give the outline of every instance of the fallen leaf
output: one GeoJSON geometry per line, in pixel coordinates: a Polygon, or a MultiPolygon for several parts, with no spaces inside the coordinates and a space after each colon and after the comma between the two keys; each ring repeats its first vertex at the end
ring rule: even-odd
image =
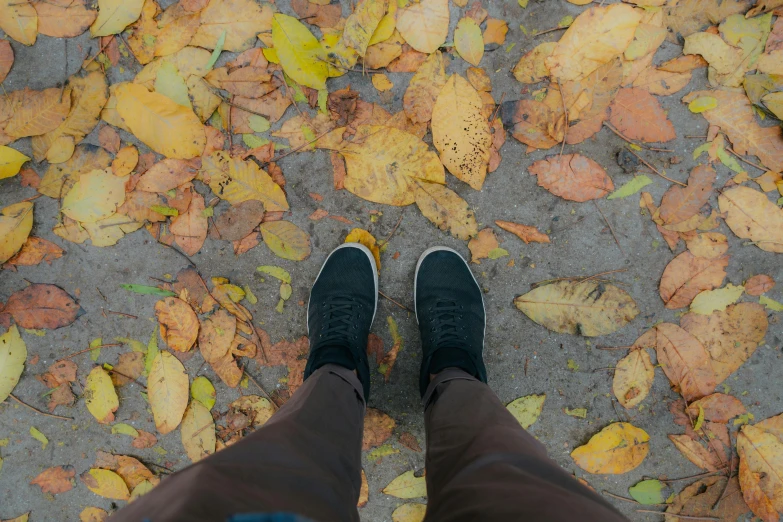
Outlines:
{"type": "Polygon", "coordinates": [[[139,436],[134,439],[132,443],[132,447],[139,449],[144,449],[152,447],[157,443],[157,438],[152,434],[148,432],[142,430],[138,430],[139,436]]]}
{"type": "Polygon", "coordinates": [[[718,198],[721,212],[726,214],[725,222],[739,238],[751,239],[756,246],[763,250],[771,252],[783,252],[783,210],[769,200],[765,194],[747,187],[740,186],[729,189],[721,193],[718,198]]]}
{"type": "Polygon", "coordinates": [[[98,366],[91,370],[87,378],[84,395],[87,409],[96,419],[100,424],[111,424],[114,420],[114,412],[119,408],[119,400],[110,376],[102,367],[98,366]]]}
{"type": "Polygon", "coordinates": [[[191,162],[178,159],[164,159],[151,167],[141,175],[135,189],[150,192],[156,192],[163,193],[176,188],[194,179],[198,173],[198,168],[191,162]]]}
{"type": "Polygon", "coordinates": [[[98,495],[105,498],[119,500],[128,500],[130,493],[126,484],[120,475],[111,470],[103,469],[93,468],[80,475],[81,480],[83,481],[89,490],[98,495]]]}
{"type": "Polygon", "coordinates": [[[155,313],[160,325],[160,335],[171,349],[181,352],[187,352],[192,348],[198,338],[199,328],[198,319],[194,311],[186,302],[174,297],[169,297],[157,302],[155,306],[155,313]]]}
{"type": "Polygon", "coordinates": [[[468,17],[460,19],[455,29],[454,38],[455,47],[460,56],[472,65],[478,66],[484,54],[484,41],[481,30],[478,23],[472,18],[468,17]]]}
{"type": "Polygon", "coordinates": [[[656,350],[658,357],[658,361],[675,390],[680,393],[689,402],[711,394],[718,382],[710,361],[709,353],[699,340],[686,330],[676,325],[668,323],[663,323],[654,327],[657,333],[656,350]]]}
{"type": "Polygon", "coordinates": [[[501,106],[501,117],[504,127],[509,130],[515,139],[534,148],[547,149],[552,147],[559,143],[557,136],[562,138],[562,134],[565,121],[563,116],[557,113],[544,103],[534,100],[521,100],[514,102],[504,102],[501,106]]]}
{"type": "Polygon", "coordinates": [[[60,199],[69,192],[75,183],[79,181],[82,175],[97,170],[104,170],[110,167],[113,158],[103,149],[92,145],[76,145],[74,153],[66,163],[50,165],[40,183],[38,189],[40,193],[53,198],[60,199]]]}
{"type": "Polygon", "coordinates": [[[79,518],[80,522],[104,522],[108,517],[108,512],[102,509],[95,507],[85,507],[80,513],[79,518]]]}
{"type": "Polygon", "coordinates": [[[412,3],[402,8],[397,11],[397,28],[404,39],[415,50],[426,54],[434,53],[447,39],[449,27],[449,11],[448,0],[423,0],[418,3],[412,3]]]}
{"type": "Polygon", "coordinates": [[[553,331],[591,337],[609,334],[619,329],[638,315],[640,311],[633,299],[624,291],[612,285],[589,281],[572,281],[564,280],[540,286],[513,301],[516,307],[535,322],[553,331]]]}
{"type": "Polygon", "coordinates": [[[38,485],[41,489],[42,493],[55,494],[63,493],[69,491],[73,488],[73,483],[72,478],[76,475],[73,466],[68,465],[51,467],[45,470],[36,476],[30,484],[38,485]]]}
{"type": "Polygon", "coordinates": [[[745,292],[749,295],[754,296],[758,296],[767,292],[772,289],[775,285],[774,279],[767,275],[761,274],[749,278],[745,283],[745,292]]]}
{"type": "Polygon", "coordinates": [[[170,232],[174,235],[177,243],[187,255],[195,255],[201,248],[207,236],[208,230],[208,220],[204,213],[205,209],[204,197],[197,193],[193,195],[187,212],[180,214],[171,221],[170,232]]]}
{"type": "Polygon", "coordinates": [[[182,443],[186,453],[192,462],[196,462],[215,452],[216,438],[213,419],[208,409],[198,401],[192,401],[185,412],[184,416],[182,420],[181,433],[182,443]]]}
{"type": "Polygon", "coordinates": [[[654,367],[647,351],[643,349],[633,350],[616,364],[613,382],[613,391],[619,402],[627,409],[633,408],[643,401],[649,393],[654,377],[654,367]]]}
{"type": "Polygon", "coordinates": [[[32,229],[33,223],[33,203],[29,202],[20,202],[8,206],[0,210],[0,263],[6,262],[19,252],[25,244],[32,229]]]}
{"type": "Polygon", "coordinates": [[[170,352],[163,351],[153,360],[148,379],[148,396],[157,429],[162,435],[171,432],[180,424],[188,403],[189,378],[183,366],[170,352]]]}
{"type": "MultiPolygon", "coordinates": [[[[252,0],[211,0],[201,12],[200,17],[201,24],[189,45],[201,47],[208,49],[214,49],[218,41],[225,31],[226,36],[223,45],[223,50],[231,52],[242,52],[254,46],[258,33],[267,33],[273,29],[272,17],[274,13],[274,6],[268,3],[260,4],[252,0]]],[[[275,43],[275,48],[280,47],[275,43]]]]}
{"type": "Polygon", "coordinates": [[[671,502],[665,513],[665,522],[678,522],[682,520],[677,514],[685,513],[692,517],[713,517],[722,521],[736,521],[750,509],[742,498],[740,487],[737,477],[732,477],[727,485],[727,478],[723,476],[713,476],[701,479],[683,489],[671,502]]]}
{"type": "Polygon", "coordinates": [[[508,23],[503,20],[495,18],[490,18],[486,20],[486,27],[484,31],[483,40],[484,45],[502,45],[505,43],[508,30],[508,23]]]}
{"type": "Polygon", "coordinates": [[[401,505],[394,510],[392,514],[392,522],[423,522],[426,511],[426,505],[417,503],[407,503],[401,505]]]}
{"type": "Polygon", "coordinates": [[[52,242],[36,237],[30,236],[26,241],[19,252],[6,262],[10,265],[21,266],[34,266],[39,264],[44,261],[50,265],[52,261],[63,256],[64,250],[52,242]]]}
{"type": "Polygon", "coordinates": [[[399,438],[400,443],[404,446],[413,451],[418,452],[422,451],[420,446],[415,436],[408,432],[403,432],[399,438]]]}
{"type": "Polygon", "coordinates": [[[686,242],[688,249],[694,256],[703,258],[712,259],[718,258],[722,256],[727,252],[729,247],[727,237],[722,234],[714,232],[707,232],[698,234],[691,239],[687,239],[686,242]]]}
{"type": "Polygon", "coordinates": [[[740,458],[739,471],[739,481],[744,498],[753,513],[765,522],[775,522],[783,511],[783,477],[779,474],[783,466],[783,414],[766,419],[754,425],[743,425],[737,437],[737,450],[740,458]]]}
{"type": "Polygon", "coordinates": [[[64,91],[60,88],[51,88],[40,91],[34,91],[27,89],[21,93],[22,96],[20,106],[14,108],[12,114],[5,127],[4,132],[14,139],[31,136],[38,136],[54,130],[66,120],[71,108],[71,101],[70,90],[64,91]]]}
{"type": "Polygon", "coordinates": [[[704,470],[710,472],[716,471],[725,465],[717,453],[706,448],[696,440],[687,435],[669,435],[669,438],[678,450],[691,462],[695,465],[704,470]]]}
{"type": "Polygon", "coordinates": [[[534,227],[506,221],[497,221],[496,219],[495,224],[502,229],[515,235],[527,244],[532,242],[541,243],[550,243],[550,239],[548,235],[540,232],[534,227]]]}
{"type": "Polygon", "coordinates": [[[753,0],[727,0],[720,2],[716,1],[692,0],[682,0],[676,3],[671,3],[663,8],[665,23],[669,28],[669,40],[675,43],[682,43],[679,39],[706,28],[711,25],[716,25],[732,14],[744,13],[751,4],[753,0]]]}
{"type": "Polygon", "coordinates": [[[202,404],[207,410],[211,410],[216,401],[216,392],[214,387],[207,377],[203,376],[197,376],[191,384],[190,392],[192,399],[202,404]]]}
{"type": "Polygon", "coordinates": [[[99,0],[98,4],[99,10],[97,18],[91,26],[90,30],[92,38],[103,36],[107,36],[120,33],[128,26],[135,22],[141,14],[144,0],[99,0]]]}
{"type": "Polygon", "coordinates": [[[374,236],[364,229],[353,228],[345,238],[344,243],[359,243],[368,248],[372,253],[376,263],[376,266],[379,272],[381,268],[380,255],[380,249],[374,236]]]}
{"type": "Polygon", "coordinates": [[[247,200],[233,206],[217,218],[214,223],[215,229],[219,238],[225,240],[233,241],[240,240],[249,235],[261,222],[264,216],[264,206],[262,202],[257,200],[247,200]]]}
{"type": "Polygon", "coordinates": [[[71,324],[77,317],[80,307],[65,291],[55,285],[45,284],[31,284],[25,288],[12,294],[0,312],[4,314],[10,314],[19,327],[29,329],[56,329],[71,324]]]}
{"type": "Polygon", "coordinates": [[[0,39],[0,84],[4,81],[13,66],[14,58],[13,50],[8,40],[0,39]]]}
{"type": "Polygon", "coordinates": [[[93,223],[111,216],[116,213],[117,209],[125,200],[125,183],[126,179],[115,176],[110,170],[94,170],[86,174],[83,174],[63,198],[61,211],[70,218],[83,223],[93,223]]]}
{"type": "Polygon", "coordinates": [[[203,180],[208,183],[215,194],[233,205],[249,200],[257,200],[262,202],[266,211],[285,211],[290,209],[284,192],[264,170],[260,169],[254,161],[243,161],[237,158],[231,158],[226,152],[218,151],[203,159],[202,169],[200,175],[203,180]]]}
{"type": "Polygon", "coordinates": [[[708,200],[712,192],[712,187],[716,177],[716,171],[707,165],[699,165],[692,170],[686,187],[672,185],[663,196],[659,210],[660,216],[664,224],[671,224],[682,223],[695,215],[708,200]]]}
{"type": "Polygon", "coordinates": [[[728,265],[728,256],[711,259],[697,257],[687,251],[680,254],[671,261],[664,270],[659,287],[659,293],[667,308],[672,309],[682,308],[688,306],[699,292],[719,287],[722,283],[726,275],[725,269],[728,265]]]}
{"type": "Polygon", "coordinates": [[[540,395],[531,395],[519,398],[509,403],[506,407],[508,410],[520,424],[525,431],[537,421],[543,409],[544,404],[546,397],[545,393],[540,395]]]}
{"type": "Polygon", "coordinates": [[[0,146],[0,179],[8,178],[16,175],[24,164],[31,159],[27,156],[9,147],[4,146],[0,146]]]}
{"type": "Polygon", "coordinates": [[[657,99],[651,95],[648,91],[633,87],[620,89],[610,108],[610,123],[621,132],[630,139],[646,142],[666,142],[677,138],[676,133],[673,125],[660,105],[657,99]]]}
{"type": "Polygon", "coordinates": [[[376,90],[380,92],[384,92],[388,91],[392,89],[394,85],[385,74],[374,74],[372,77],[372,83],[376,90]]]}
{"type": "Polygon", "coordinates": [[[523,56],[515,66],[513,70],[514,77],[521,83],[526,84],[538,83],[549,76],[549,70],[544,61],[555,51],[558,42],[546,42],[540,44],[523,56]]]}
{"type": "Polygon", "coordinates": [[[733,418],[747,412],[741,401],[733,396],[721,393],[713,393],[688,405],[687,410],[690,415],[697,418],[703,411],[703,418],[708,421],[720,423],[727,423],[733,418]]]}
{"type": "Polygon", "coordinates": [[[259,227],[265,244],[279,257],[296,261],[301,261],[309,257],[311,251],[310,238],[308,234],[292,223],[287,221],[282,220],[280,221],[268,222],[262,223],[259,227]]]}
{"type": "Polygon", "coordinates": [[[552,156],[547,159],[538,161],[529,167],[529,173],[538,176],[538,184],[556,195],[572,201],[582,202],[603,197],[614,190],[614,184],[603,168],[591,159],[578,154],[552,156]]]}
{"type": "Polygon", "coordinates": [[[380,446],[390,438],[393,431],[396,426],[396,422],[390,417],[382,411],[372,408],[368,408],[365,415],[362,449],[364,451],[380,446]]]}
{"type": "Polygon", "coordinates": [[[474,236],[479,232],[474,213],[459,195],[445,186],[437,183],[429,183],[416,180],[414,188],[414,195],[415,201],[422,214],[442,230],[449,231],[456,239],[466,240],[474,236]]]}
{"type": "Polygon", "coordinates": [[[712,312],[725,310],[727,306],[736,303],[745,290],[743,286],[736,286],[729,283],[725,287],[714,290],[706,290],[699,293],[693,300],[690,306],[690,312],[709,316],[712,312]]]}
{"type": "Polygon", "coordinates": [[[446,81],[433,107],[432,124],[433,143],[440,153],[440,158],[444,166],[455,176],[477,190],[481,189],[486,175],[492,139],[487,120],[482,114],[482,102],[476,90],[460,75],[454,74],[446,81]]]}
{"type": "Polygon", "coordinates": [[[471,253],[471,262],[480,264],[480,259],[487,259],[491,251],[499,247],[498,241],[493,230],[489,227],[479,231],[478,235],[470,240],[468,244],[468,247],[471,253]]]}
{"type": "Polygon", "coordinates": [[[426,481],[424,476],[420,477],[416,477],[413,471],[407,471],[392,480],[383,490],[383,493],[397,498],[408,499],[427,497],[426,481]]]}
{"type": "Polygon", "coordinates": [[[27,355],[27,350],[26,345],[19,333],[16,325],[12,325],[0,338],[0,402],[3,402],[12,393],[14,388],[18,382],[24,369],[24,365],[27,355]]]}
{"type": "Polygon", "coordinates": [[[302,85],[319,90],[326,88],[326,80],[329,74],[328,65],[329,60],[326,52],[319,42],[305,26],[295,18],[279,13],[274,15],[272,23],[272,40],[282,66],[284,70],[293,80],[302,85]]]}
{"type": "Polygon", "coordinates": [[[760,342],[764,339],[768,326],[767,315],[762,305],[754,303],[742,303],[735,305],[731,305],[724,311],[717,311],[708,316],[690,313],[683,316],[680,321],[681,327],[694,337],[707,349],[711,365],[716,377],[716,384],[719,384],[751,357],[760,342]]]}
{"type": "Polygon", "coordinates": [[[198,336],[198,342],[200,350],[206,362],[212,363],[221,360],[228,354],[236,332],[237,319],[225,310],[220,309],[213,314],[205,319],[201,319],[201,327],[198,336]]]}
{"type": "Polygon", "coordinates": [[[653,479],[648,479],[640,482],[629,488],[629,493],[634,500],[644,505],[654,505],[663,504],[667,497],[663,492],[670,488],[661,481],[653,479]]]}
{"type": "Polygon", "coordinates": [[[591,438],[588,443],[573,450],[571,456],[579,467],[590,473],[601,474],[620,474],[628,472],[639,466],[645,458],[649,450],[649,436],[645,431],[626,422],[617,422],[609,425],[591,438]]]}

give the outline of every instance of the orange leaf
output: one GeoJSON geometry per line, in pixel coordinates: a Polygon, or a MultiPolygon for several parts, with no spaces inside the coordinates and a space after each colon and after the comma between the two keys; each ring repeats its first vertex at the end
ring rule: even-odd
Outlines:
{"type": "Polygon", "coordinates": [[[762,274],[751,277],[745,282],[745,292],[749,295],[758,296],[767,292],[775,286],[775,282],[773,278],[767,275],[762,274]]]}
{"type": "Polygon", "coordinates": [[[706,165],[699,165],[692,170],[686,187],[672,185],[663,196],[659,210],[660,216],[665,225],[680,223],[685,221],[694,216],[709,199],[716,176],[715,170],[706,165]]]}
{"type": "Polygon", "coordinates": [[[14,57],[13,50],[8,40],[0,39],[0,84],[4,81],[12,66],[14,61],[14,57]]]}
{"type": "Polygon", "coordinates": [[[34,478],[30,484],[39,485],[43,493],[57,494],[69,491],[73,488],[73,483],[71,479],[75,476],[75,471],[73,467],[69,465],[48,468],[34,478]]]}
{"type": "Polygon", "coordinates": [[[205,207],[204,198],[199,194],[194,194],[187,212],[178,216],[172,220],[170,228],[171,233],[175,235],[177,244],[181,247],[186,254],[193,255],[201,249],[206,238],[208,230],[208,222],[207,218],[204,214],[205,207]]]}
{"type": "Polygon", "coordinates": [[[610,108],[610,123],[626,136],[631,139],[647,142],[666,142],[677,138],[676,133],[673,125],[655,97],[647,91],[639,88],[622,88],[618,92],[616,97],[610,108]]]}
{"type": "Polygon", "coordinates": [[[657,332],[656,350],[658,357],[658,361],[675,390],[682,394],[686,401],[691,401],[703,397],[712,393],[717,383],[715,374],[711,366],[709,354],[703,345],[693,336],[685,330],[676,325],[668,323],[663,323],[655,327],[657,332]]]}
{"type": "Polygon", "coordinates": [[[538,184],[552,193],[565,199],[580,202],[602,198],[614,190],[614,184],[603,168],[593,160],[579,154],[571,154],[560,156],[551,156],[532,165],[528,169],[531,174],[538,176],[538,184]]]}
{"type": "Polygon", "coordinates": [[[389,439],[396,425],[395,421],[385,413],[374,408],[367,408],[364,423],[364,431],[362,449],[367,450],[379,446],[389,439]]]}
{"type": "Polygon", "coordinates": [[[169,297],[157,302],[155,306],[155,313],[161,328],[161,336],[171,349],[181,352],[188,352],[195,343],[198,336],[199,325],[197,317],[194,311],[186,302],[174,297],[169,297]]]}
{"type": "Polygon", "coordinates": [[[502,229],[515,235],[525,242],[526,244],[531,242],[546,243],[550,243],[550,239],[548,235],[540,232],[534,227],[506,221],[502,221],[496,220],[494,223],[502,229]]]}
{"type": "Polygon", "coordinates": [[[703,290],[711,290],[720,286],[726,274],[725,269],[728,265],[728,256],[712,259],[696,257],[690,252],[686,251],[674,258],[666,267],[662,276],[659,289],[660,295],[668,309],[682,308],[688,306],[696,295],[703,290]]]}
{"type": "Polygon", "coordinates": [[[494,232],[491,228],[485,228],[479,232],[477,237],[471,239],[468,244],[468,247],[471,253],[471,262],[480,264],[480,259],[487,259],[489,252],[499,247],[499,244],[494,232]]]}

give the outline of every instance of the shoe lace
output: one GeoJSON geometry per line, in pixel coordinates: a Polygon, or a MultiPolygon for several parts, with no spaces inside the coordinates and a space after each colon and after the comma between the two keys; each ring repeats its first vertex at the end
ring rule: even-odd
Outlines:
{"type": "Polygon", "coordinates": [[[323,325],[319,340],[319,344],[327,343],[332,344],[344,344],[358,340],[357,330],[363,305],[359,303],[354,298],[343,296],[330,296],[321,303],[324,311],[322,315],[323,325]]]}
{"type": "Polygon", "coordinates": [[[467,336],[462,333],[464,329],[463,316],[464,307],[459,305],[455,301],[445,300],[440,300],[429,310],[432,315],[431,327],[430,330],[432,334],[432,343],[437,348],[445,347],[456,348],[468,347],[467,336]]]}

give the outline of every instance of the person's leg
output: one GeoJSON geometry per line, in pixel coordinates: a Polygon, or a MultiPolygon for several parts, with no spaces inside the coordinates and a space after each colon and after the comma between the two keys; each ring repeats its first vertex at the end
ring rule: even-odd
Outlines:
{"type": "Polygon", "coordinates": [[[424,399],[427,436],[426,476],[428,495],[427,520],[447,521],[490,520],[523,520],[527,522],[564,522],[574,520],[602,522],[618,522],[627,520],[598,495],[580,484],[548,457],[543,446],[521,427],[486,384],[486,372],[483,362],[485,315],[481,290],[464,260],[454,250],[438,248],[426,251],[417,264],[415,287],[416,313],[421,332],[423,356],[419,387],[424,399]]]}
{"type": "Polygon", "coordinates": [[[319,521],[359,521],[357,505],[361,483],[361,448],[365,402],[369,389],[366,342],[377,304],[377,269],[371,253],[359,244],[351,244],[335,249],[326,260],[312,289],[308,309],[308,330],[311,347],[303,384],[292,397],[262,428],[235,444],[162,481],[160,485],[113,516],[111,520],[119,522],[222,521],[234,514],[288,512],[319,521]]]}

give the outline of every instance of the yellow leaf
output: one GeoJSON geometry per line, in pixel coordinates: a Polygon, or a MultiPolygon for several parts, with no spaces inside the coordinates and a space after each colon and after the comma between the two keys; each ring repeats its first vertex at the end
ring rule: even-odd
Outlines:
{"type": "Polygon", "coordinates": [[[557,42],[546,42],[540,44],[522,57],[513,69],[513,73],[518,82],[527,84],[540,82],[549,75],[549,70],[545,64],[545,60],[552,55],[557,46],[557,42]]]}
{"type": "MultiPolygon", "coordinates": [[[[142,227],[143,223],[129,221],[129,217],[118,213],[91,223],[86,222],[81,224],[92,242],[92,245],[98,247],[106,247],[114,245],[127,234],[135,231],[142,227]]],[[[71,240],[70,238],[65,238],[71,240]]]]}
{"type": "Polygon", "coordinates": [[[37,188],[40,193],[53,198],[59,199],[68,193],[81,176],[94,170],[103,170],[108,168],[113,160],[105,149],[92,145],[80,145],[75,148],[74,154],[63,164],[50,165],[37,188]]]}
{"type": "Polygon", "coordinates": [[[267,2],[260,3],[253,0],[211,0],[201,12],[201,24],[189,45],[210,49],[214,49],[218,40],[225,31],[226,35],[223,50],[233,52],[242,52],[254,46],[258,33],[268,33],[272,26],[272,16],[274,12],[274,4],[267,2]]]}
{"type": "Polygon", "coordinates": [[[318,90],[326,89],[326,80],[328,76],[327,55],[320,43],[306,27],[294,17],[278,13],[274,15],[272,25],[272,39],[281,65],[286,73],[297,83],[318,90]]]}
{"type": "Polygon", "coordinates": [[[466,241],[478,233],[478,226],[476,222],[474,213],[467,204],[458,194],[447,187],[438,183],[431,183],[415,180],[414,193],[415,202],[423,215],[442,230],[447,231],[457,238],[466,241]]]}
{"type": "Polygon", "coordinates": [[[617,363],[615,370],[613,382],[613,391],[619,402],[626,408],[630,409],[639,404],[648,394],[654,380],[654,367],[650,357],[646,350],[640,349],[631,352],[617,363]]]}
{"type": "Polygon", "coordinates": [[[506,405],[509,411],[520,424],[526,430],[536,422],[542,411],[546,397],[546,394],[540,395],[531,395],[519,398],[506,405]]]}
{"type": "Polygon", "coordinates": [[[105,498],[119,500],[128,500],[130,495],[128,487],[122,477],[113,471],[106,469],[93,468],[79,476],[91,492],[105,498]]]}
{"type": "Polygon", "coordinates": [[[264,210],[269,211],[285,211],[289,209],[285,194],[272,178],[253,161],[243,161],[238,158],[233,158],[226,152],[218,151],[213,153],[208,157],[203,158],[201,179],[208,184],[215,194],[233,205],[250,200],[258,200],[264,203],[264,210]]]}
{"type": "Polygon", "coordinates": [[[215,405],[216,399],[216,392],[214,387],[207,377],[203,376],[199,376],[193,380],[190,390],[191,397],[196,401],[200,402],[201,404],[209,410],[215,405]]]}
{"type": "Polygon", "coordinates": [[[454,41],[457,51],[461,57],[474,66],[478,66],[484,54],[484,43],[481,29],[474,19],[469,17],[463,17],[458,23],[454,35],[454,41]]]}
{"type": "Polygon", "coordinates": [[[179,73],[175,65],[170,62],[163,62],[158,71],[155,81],[155,92],[162,94],[181,106],[192,109],[192,106],[188,94],[188,88],[183,78],[179,73]]]}
{"type": "Polygon", "coordinates": [[[558,42],[553,54],[544,61],[553,76],[564,82],[586,76],[625,51],[633,39],[637,27],[641,19],[641,14],[631,6],[624,4],[614,4],[604,7],[591,7],[578,16],[558,42]]]}
{"type": "Polygon", "coordinates": [[[726,214],[725,222],[737,236],[744,239],[751,239],[758,248],[771,252],[783,253],[783,210],[767,198],[765,194],[747,187],[737,186],[721,193],[718,198],[720,211],[726,214]]]}
{"type": "Polygon", "coordinates": [[[3,335],[0,335],[0,402],[3,402],[11,394],[19,379],[24,369],[24,365],[27,355],[26,345],[20,335],[16,325],[12,325],[3,335]]]}
{"type": "Polygon", "coordinates": [[[417,503],[406,503],[396,508],[392,514],[392,522],[423,522],[426,511],[426,505],[417,503]]]}
{"type": "Polygon", "coordinates": [[[60,88],[51,88],[40,91],[25,90],[22,97],[21,106],[14,109],[3,132],[14,138],[19,138],[44,134],[57,128],[66,118],[71,106],[70,88],[64,91],[60,88]]]}
{"type": "Polygon", "coordinates": [[[45,449],[50,441],[48,439],[41,431],[34,427],[30,427],[29,433],[34,439],[39,441],[42,445],[41,449],[45,449]]]}
{"type": "Polygon", "coordinates": [[[150,480],[144,480],[135,486],[132,492],[128,501],[131,502],[144,495],[150,492],[155,486],[150,480]]]}
{"type": "Polygon", "coordinates": [[[87,0],[48,0],[44,2],[37,2],[33,3],[38,16],[38,32],[43,35],[59,38],[69,38],[81,35],[94,21],[98,13],[87,5],[87,0]]]}
{"type": "Polygon", "coordinates": [[[374,74],[372,77],[372,83],[375,88],[380,92],[384,92],[393,89],[393,84],[385,74],[374,74]]]}
{"type": "Polygon", "coordinates": [[[188,403],[188,395],[189,381],[188,376],[181,362],[168,352],[162,350],[156,357],[152,363],[148,378],[148,397],[156,427],[161,434],[165,434],[174,430],[180,423],[188,403]]]}
{"type": "Polygon", "coordinates": [[[114,421],[114,412],[118,409],[119,403],[118,397],[110,376],[101,366],[95,366],[88,375],[85,388],[85,403],[89,412],[102,424],[109,424],[114,421]]]}
{"type": "Polygon", "coordinates": [[[431,121],[433,107],[441,90],[446,82],[445,65],[441,51],[436,51],[423,62],[411,79],[403,99],[403,106],[406,114],[413,123],[425,123],[431,121]]]}
{"type": "Polygon", "coordinates": [[[79,518],[80,522],[104,522],[108,518],[108,514],[105,510],[95,507],[85,507],[80,513],[79,518]]]}
{"type": "Polygon", "coordinates": [[[737,450],[740,458],[739,471],[739,480],[744,499],[755,515],[765,522],[776,522],[783,513],[783,477],[780,472],[783,468],[783,415],[777,415],[753,425],[744,425],[737,437],[737,450]]]}
{"type": "Polygon", "coordinates": [[[98,0],[99,11],[98,16],[90,28],[92,38],[103,36],[107,36],[120,33],[128,26],[136,21],[141,14],[142,8],[144,4],[144,0],[98,0]]]}
{"type": "Polygon", "coordinates": [[[735,303],[741,296],[744,292],[745,286],[736,286],[729,283],[725,287],[714,290],[706,290],[701,292],[695,297],[690,306],[690,312],[705,315],[709,315],[718,310],[723,311],[728,306],[735,303]]]}
{"type": "Polygon", "coordinates": [[[692,100],[688,106],[689,110],[694,113],[701,113],[708,110],[716,108],[718,104],[717,99],[711,96],[702,96],[692,100]]]}
{"type": "Polygon", "coordinates": [[[522,296],[517,297],[514,302],[518,309],[535,322],[555,332],[568,333],[590,337],[610,334],[619,329],[639,314],[639,310],[633,299],[623,290],[613,285],[587,281],[578,282],[566,280],[540,286],[522,296]]]}
{"type": "Polygon", "coordinates": [[[259,226],[264,242],[270,249],[273,253],[279,257],[296,261],[301,261],[307,258],[311,254],[310,237],[308,234],[292,223],[284,220],[263,223],[259,226]]]}
{"type": "Polygon", "coordinates": [[[396,0],[390,0],[388,3],[388,11],[379,22],[378,25],[369,42],[369,46],[386,41],[393,35],[396,28],[396,21],[398,4],[396,0]]]}
{"type": "Polygon", "coordinates": [[[110,216],[115,213],[117,208],[125,201],[125,179],[114,176],[110,170],[93,170],[89,174],[85,174],[76,182],[63,199],[61,211],[70,218],[81,222],[92,223],[110,216]]]}
{"type": "Polygon", "coordinates": [[[663,27],[647,23],[640,23],[636,28],[632,42],[628,46],[625,50],[624,55],[625,60],[635,60],[645,56],[656,51],[666,38],[667,30],[663,27]]]}
{"type": "Polygon", "coordinates": [[[191,110],[172,101],[164,95],[149,92],[143,86],[134,84],[121,84],[115,90],[117,112],[125,124],[136,137],[155,151],[170,158],[181,159],[190,159],[201,155],[206,145],[206,137],[203,124],[191,110]]]}
{"type": "Polygon", "coordinates": [[[477,190],[481,190],[487,171],[492,140],[489,123],[482,113],[483,103],[479,95],[469,82],[458,74],[454,74],[446,82],[433,107],[432,122],[433,143],[440,153],[440,158],[444,166],[455,176],[477,190]]]}
{"type": "Polygon", "coordinates": [[[189,458],[194,463],[215,452],[216,440],[214,421],[209,411],[204,405],[197,401],[192,401],[185,412],[180,430],[181,434],[182,443],[189,458]]]}
{"type": "Polygon", "coordinates": [[[134,146],[130,145],[119,150],[112,164],[111,169],[114,175],[118,177],[123,178],[131,173],[138,163],[139,157],[138,149],[134,146]]]}
{"type": "Polygon", "coordinates": [[[29,235],[33,225],[33,202],[22,202],[10,205],[0,210],[0,263],[4,263],[16,254],[22,247],[26,241],[29,235]]]}
{"type": "Polygon", "coordinates": [[[370,42],[377,28],[387,9],[390,0],[363,0],[356,7],[352,14],[347,18],[343,32],[342,39],[343,43],[347,46],[354,49],[360,56],[364,57],[370,42]]]}
{"type": "Polygon", "coordinates": [[[30,161],[30,158],[12,148],[5,146],[0,146],[0,179],[8,178],[14,176],[20,171],[22,166],[25,162],[30,161]]]}
{"type": "Polygon", "coordinates": [[[407,43],[417,51],[429,54],[435,52],[446,40],[449,27],[449,11],[448,0],[422,0],[417,3],[412,3],[398,10],[397,19],[397,28],[407,43]]]}
{"type": "Polygon", "coordinates": [[[156,303],[155,308],[155,313],[160,325],[161,336],[171,349],[181,352],[187,352],[192,348],[198,337],[199,324],[197,316],[191,307],[183,300],[173,297],[168,297],[156,303]]]}
{"type": "Polygon", "coordinates": [[[52,155],[48,153],[57,143],[62,147],[63,141],[71,137],[70,144],[71,154],[61,155],[59,163],[67,161],[72,155],[74,146],[82,141],[97,125],[100,114],[108,99],[108,93],[106,79],[100,71],[95,71],[82,78],[75,76],[70,78],[68,84],[72,88],[70,93],[71,99],[70,112],[64,121],[55,129],[45,134],[32,138],[32,149],[37,162],[47,158],[52,164],[52,155]]]}
{"type": "Polygon", "coordinates": [[[577,448],[570,454],[577,465],[584,470],[590,473],[601,474],[621,474],[632,470],[639,466],[646,456],[649,450],[649,436],[645,431],[634,426],[629,423],[619,422],[608,426],[592,437],[587,444],[577,448]]]}
{"type": "Polygon", "coordinates": [[[189,97],[192,102],[193,109],[202,122],[206,122],[220,105],[222,101],[220,97],[216,95],[202,79],[192,74],[186,81],[189,97]]]}
{"type": "Polygon", "coordinates": [[[24,2],[20,2],[16,0],[0,0],[0,27],[8,36],[21,43],[28,46],[35,44],[38,31],[38,18],[37,13],[32,3],[24,2]]]}
{"type": "Polygon", "coordinates": [[[379,273],[381,268],[380,255],[380,251],[376,240],[374,236],[366,230],[357,228],[354,228],[345,239],[343,243],[360,243],[369,249],[372,253],[375,260],[377,269],[379,273]]]}
{"type": "Polygon", "coordinates": [[[426,483],[425,477],[416,477],[413,471],[408,471],[393,479],[383,490],[384,494],[404,499],[421,498],[427,496],[426,483]]]}

